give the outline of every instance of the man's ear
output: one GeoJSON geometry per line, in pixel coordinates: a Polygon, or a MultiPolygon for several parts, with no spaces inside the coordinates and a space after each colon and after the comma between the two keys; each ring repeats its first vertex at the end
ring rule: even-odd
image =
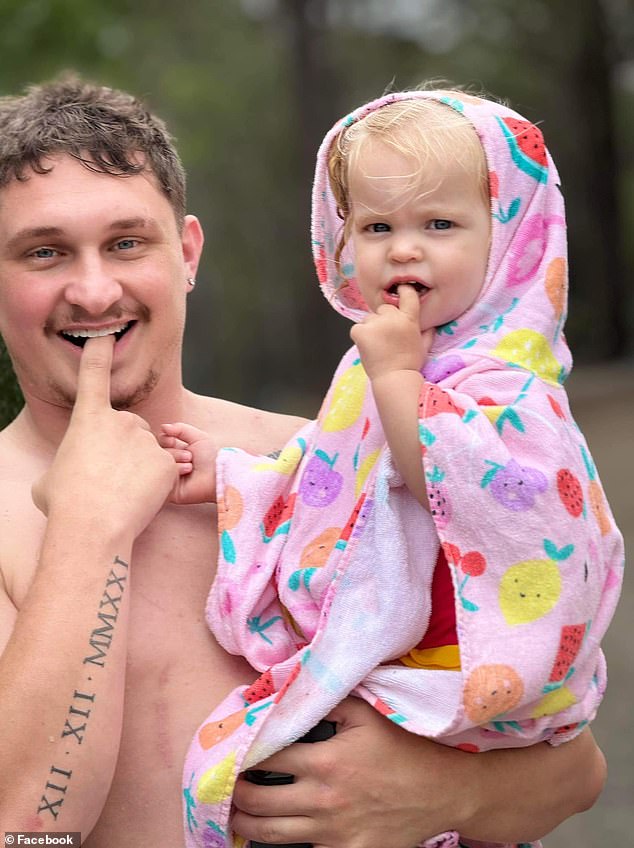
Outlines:
{"type": "Polygon", "coordinates": [[[184,221],[181,239],[182,244],[183,256],[186,268],[186,273],[187,277],[195,279],[204,243],[204,234],[198,218],[193,215],[186,215],[184,221]]]}

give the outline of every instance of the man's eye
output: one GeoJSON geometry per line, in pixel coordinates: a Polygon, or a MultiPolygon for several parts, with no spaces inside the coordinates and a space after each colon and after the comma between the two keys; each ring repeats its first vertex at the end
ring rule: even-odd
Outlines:
{"type": "Polygon", "coordinates": [[[430,223],[430,228],[437,230],[446,230],[451,229],[452,225],[451,221],[447,219],[433,219],[430,223]]]}
{"type": "Polygon", "coordinates": [[[389,232],[390,228],[388,224],[381,222],[376,222],[369,225],[368,229],[372,232],[379,233],[389,232]]]}
{"type": "Polygon", "coordinates": [[[135,248],[138,244],[138,240],[130,238],[120,239],[122,240],[117,241],[115,247],[119,250],[126,251],[135,248]]]}
{"type": "Polygon", "coordinates": [[[54,249],[46,247],[42,247],[32,251],[30,255],[36,258],[41,259],[47,259],[55,257],[58,253],[54,249]]]}

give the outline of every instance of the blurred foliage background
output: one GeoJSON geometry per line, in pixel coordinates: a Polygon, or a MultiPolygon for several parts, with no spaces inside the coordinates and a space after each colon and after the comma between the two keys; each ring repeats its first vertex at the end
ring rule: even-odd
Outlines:
{"type": "MultiPolygon", "coordinates": [[[[185,354],[186,383],[192,389],[271,409],[312,414],[333,368],[348,343],[348,325],[323,302],[312,265],[309,240],[309,202],[314,158],[320,139],[338,116],[390,87],[405,88],[434,77],[476,87],[504,99],[543,128],[562,177],[569,217],[571,304],[567,333],[578,362],[628,357],[632,352],[634,246],[630,236],[634,223],[634,22],[630,0],[392,0],[194,0],[171,4],[159,0],[0,0],[0,94],[12,94],[70,67],[97,81],[128,89],[144,99],[169,123],[189,174],[189,209],[203,221],[207,240],[198,286],[191,296],[185,354]]],[[[0,424],[11,418],[20,402],[4,350],[0,359],[0,424]]]]}

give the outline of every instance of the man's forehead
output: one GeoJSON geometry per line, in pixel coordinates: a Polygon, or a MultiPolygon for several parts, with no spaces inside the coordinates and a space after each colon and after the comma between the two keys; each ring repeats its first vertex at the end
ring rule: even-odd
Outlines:
{"type": "Polygon", "coordinates": [[[67,154],[58,154],[41,159],[42,173],[29,167],[19,179],[15,178],[0,189],[0,215],[4,229],[45,228],[62,226],[65,218],[87,217],[92,213],[102,213],[104,226],[119,226],[126,221],[134,221],[145,227],[151,221],[169,215],[173,216],[173,211],[152,171],[145,169],[137,174],[126,175],[105,173],[67,154]]]}

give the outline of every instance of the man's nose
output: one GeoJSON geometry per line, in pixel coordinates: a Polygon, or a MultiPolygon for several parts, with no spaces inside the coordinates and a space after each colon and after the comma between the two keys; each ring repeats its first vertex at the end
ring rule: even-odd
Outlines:
{"type": "Polygon", "coordinates": [[[122,288],[121,284],[108,264],[100,260],[91,259],[77,263],[73,270],[72,276],[65,289],[65,299],[71,304],[82,308],[86,313],[98,316],[105,312],[122,297],[122,288]]]}

